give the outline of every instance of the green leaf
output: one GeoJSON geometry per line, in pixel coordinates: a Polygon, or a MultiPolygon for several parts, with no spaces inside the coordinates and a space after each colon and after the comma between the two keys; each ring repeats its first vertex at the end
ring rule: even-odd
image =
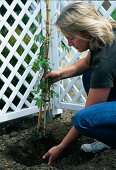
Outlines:
{"type": "Polygon", "coordinates": [[[46,121],[42,121],[42,124],[46,124],[47,122],[46,121]]]}
{"type": "Polygon", "coordinates": [[[42,94],[43,96],[47,96],[43,93],[42,94]]]}
{"type": "Polygon", "coordinates": [[[41,80],[42,84],[44,84],[46,80],[47,79],[43,78],[41,80]]]}
{"type": "Polygon", "coordinates": [[[57,97],[58,97],[60,96],[56,93],[53,94],[57,97]]]}
{"type": "Polygon", "coordinates": [[[43,105],[45,102],[41,99],[40,100],[40,101],[43,105]]]}
{"type": "Polygon", "coordinates": [[[54,91],[52,90],[50,90],[50,95],[52,99],[53,97],[54,91]]]}
{"type": "Polygon", "coordinates": [[[50,94],[51,98],[53,98],[55,94],[56,97],[60,96],[55,92],[56,91],[50,90],[50,94]]]}
{"type": "Polygon", "coordinates": [[[39,16],[42,20],[42,15],[40,14],[39,15],[39,16]]]}
{"type": "Polygon", "coordinates": [[[37,103],[38,109],[40,107],[40,103],[41,103],[38,99],[37,103]]]}
{"type": "Polygon", "coordinates": [[[38,94],[38,91],[31,91],[32,93],[37,94],[38,94]]]}
{"type": "Polygon", "coordinates": [[[43,138],[43,134],[40,132],[39,132],[36,137],[38,140],[42,139],[43,138]]]}
{"type": "Polygon", "coordinates": [[[40,83],[37,87],[37,91],[39,91],[40,93],[41,85],[40,83]]]}
{"type": "Polygon", "coordinates": [[[37,35],[35,35],[34,39],[35,41],[39,41],[40,40],[43,44],[44,42],[45,37],[43,36],[42,31],[37,35]]]}
{"type": "Polygon", "coordinates": [[[63,51],[67,51],[69,54],[70,51],[68,47],[62,42],[61,41],[61,46],[63,50],[63,51]]]}
{"type": "Polygon", "coordinates": [[[40,101],[38,101],[37,103],[38,109],[40,106],[40,101]]]}
{"type": "Polygon", "coordinates": [[[36,42],[39,41],[39,35],[35,35],[34,39],[36,42]]]}
{"type": "Polygon", "coordinates": [[[32,99],[38,101],[38,98],[34,98],[32,99]]]}

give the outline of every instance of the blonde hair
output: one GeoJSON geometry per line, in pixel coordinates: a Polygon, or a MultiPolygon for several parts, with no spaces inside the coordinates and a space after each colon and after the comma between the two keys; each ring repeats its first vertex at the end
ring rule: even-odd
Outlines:
{"type": "Polygon", "coordinates": [[[95,8],[91,3],[79,1],[75,1],[75,2],[70,3],[65,7],[63,9],[55,24],[65,36],[66,33],[72,36],[76,36],[77,33],[86,33],[86,32],[90,34],[92,38],[91,37],[91,41],[89,41],[89,46],[90,50],[95,50],[99,48],[102,48],[109,43],[110,46],[115,38],[115,34],[114,36],[113,30],[114,26],[116,29],[116,21],[113,20],[108,18],[104,18],[95,8]]]}

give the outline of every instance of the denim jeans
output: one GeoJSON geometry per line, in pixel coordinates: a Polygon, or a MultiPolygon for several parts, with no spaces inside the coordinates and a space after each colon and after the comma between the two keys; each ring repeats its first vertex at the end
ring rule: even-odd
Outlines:
{"type": "MultiPolygon", "coordinates": [[[[115,89],[111,91],[108,98],[108,101],[104,103],[101,103],[90,106],[79,111],[74,115],[72,119],[74,126],[80,134],[86,136],[91,137],[100,141],[112,147],[112,148],[116,148],[116,94],[115,89]]],[[[88,94],[89,88],[90,88],[91,70],[87,70],[83,75],[83,85],[87,94],[88,94]]]]}

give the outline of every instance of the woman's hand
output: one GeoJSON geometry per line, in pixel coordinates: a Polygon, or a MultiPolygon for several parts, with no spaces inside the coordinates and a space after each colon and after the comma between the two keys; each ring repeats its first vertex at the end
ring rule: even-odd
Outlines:
{"type": "Polygon", "coordinates": [[[45,75],[45,79],[50,78],[51,78],[52,82],[53,83],[54,83],[60,80],[60,71],[58,70],[56,71],[52,71],[45,75]]]}
{"type": "Polygon", "coordinates": [[[45,159],[49,157],[48,165],[49,164],[50,164],[63,152],[63,148],[59,145],[52,147],[43,157],[43,159],[45,159]]]}
{"type": "Polygon", "coordinates": [[[65,149],[76,139],[79,137],[79,133],[77,131],[74,126],[71,128],[71,129],[60,144],[51,148],[43,157],[43,159],[46,159],[48,156],[49,158],[48,164],[51,164],[63,151],[65,149]]]}

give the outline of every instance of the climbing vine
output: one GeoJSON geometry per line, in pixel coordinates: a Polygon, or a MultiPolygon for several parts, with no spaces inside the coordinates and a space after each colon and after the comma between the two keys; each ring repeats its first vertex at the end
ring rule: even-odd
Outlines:
{"type": "MultiPolygon", "coordinates": [[[[51,79],[50,78],[46,79],[44,78],[46,74],[52,70],[50,66],[52,65],[49,60],[49,56],[50,38],[51,33],[49,31],[49,14],[51,10],[50,9],[50,0],[46,0],[45,3],[46,1],[46,28],[45,26],[46,32],[46,36],[42,35],[42,29],[39,34],[35,36],[35,41],[37,41],[41,42],[40,50],[38,54],[37,58],[34,62],[33,64],[33,68],[38,71],[43,73],[42,76],[41,80],[37,85],[36,89],[32,91],[35,94],[40,94],[40,98],[36,97],[33,99],[36,100],[37,105],[39,109],[38,121],[37,130],[37,135],[42,136],[42,134],[40,131],[40,127],[43,131],[44,137],[46,134],[46,109],[48,105],[49,114],[49,118],[51,121],[51,115],[50,102],[50,98],[53,98],[54,96],[58,97],[58,94],[54,91],[54,87],[55,85],[51,83],[51,79]],[[44,121],[41,120],[42,116],[42,108],[44,108],[44,121]]],[[[69,52],[68,46],[67,48],[62,42],[61,45],[62,49],[68,52],[69,52]]],[[[40,16],[42,19],[41,13],[40,16]]]]}
{"type": "MultiPolygon", "coordinates": [[[[50,78],[46,79],[44,78],[46,74],[50,71],[51,71],[50,63],[48,54],[49,54],[50,37],[49,28],[49,22],[50,4],[50,0],[46,0],[46,35],[45,37],[42,33],[42,29],[41,32],[37,35],[35,37],[35,41],[37,41],[41,42],[40,50],[38,54],[37,58],[34,62],[33,64],[33,68],[40,72],[41,69],[43,74],[41,80],[37,86],[35,90],[31,91],[35,94],[40,94],[40,98],[36,97],[33,99],[36,100],[37,105],[39,109],[38,121],[37,130],[37,135],[41,134],[40,129],[41,128],[42,128],[44,136],[46,135],[46,109],[48,104],[49,116],[50,121],[51,119],[51,115],[50,102],[50,98],[53,98],[54,94],[56,97],[57,95],[53,89],[54,84],[51,84],[51,80],[50,78]],[[42,119],[42,108],[44,108],[44,121],[40,120],[42,119]]],[[[40,13],[40,17],[42,17],[41,15],[40,13]]]]}

